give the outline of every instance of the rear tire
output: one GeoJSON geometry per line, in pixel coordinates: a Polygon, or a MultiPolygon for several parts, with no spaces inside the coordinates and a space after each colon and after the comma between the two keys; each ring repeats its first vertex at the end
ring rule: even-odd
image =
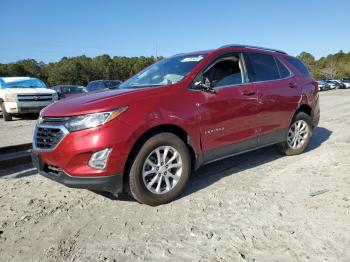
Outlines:
{"type": "Polygon", "coordinates": [[[306,149],[309,144],[312,137],[313,130],[311,117],[307,114],[303,112],[299,112],[294,118],[289,128],[286,141],[280,144],[279,147],[281,153],[288,156],[301,154],[306,149]]]}
{"type": "Polygon", "coordinates": [[[160,133],[148,139],[141,148],[133,160],[129,173],[129,191],[132,197],[141,203],[153,206],[164,204],[173,200],[183,192],[187,183],[191,170],[191,159],[189,151],[186,144],[177,136],[171,133],[160,133]]]}
{"type": "Polygon", "coordinates": [[[3,116],[3,120],[6,121],[12,121],[12,115],[6,111],[6,109],[4,103],[2,102],[1,104],[1,108],[3,116]]]}

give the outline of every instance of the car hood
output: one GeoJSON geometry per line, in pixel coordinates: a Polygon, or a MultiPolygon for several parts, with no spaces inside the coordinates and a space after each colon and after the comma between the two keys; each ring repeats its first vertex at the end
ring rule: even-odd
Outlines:
{"type": "Polygon", "coordinates": [[[151,95],[152,91],[145,88],[138,88],[136,89],[126,89],[108,90],[103,92],[89,93],[83,94],[79,96],[75,96],[60,100],[48,106],[42,110],[41,115],[43,116],[58,117],[73,116],[106,111],[113,110],[125,106],[129,106],[129,102],[134,102],[136,97],[141,97],[136,94],[142,93],[141,95],[144,99],[146,95],[151,95]]]}
{"type": "Polygon", "coordinates": [[[16,94],[52,94],[56,93],[54,90],[46,88],[6,88],[2,90],[5,90],[9,92],[9,93],[16,94]]]}

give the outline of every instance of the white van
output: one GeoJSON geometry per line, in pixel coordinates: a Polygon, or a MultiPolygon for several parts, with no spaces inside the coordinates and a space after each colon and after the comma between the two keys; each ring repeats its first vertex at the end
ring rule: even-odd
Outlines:
{"type": "Polygon", "coordinates": [[[57,100],[58,100],[58,96],[56,92],[52,89],[48,89],[45,83],[37,78],[25,77],[0,77],[0,110],[2,113],[4,121],[11,121],[13,115],[29,113],[38,113],[43,108],[57,100]]]}

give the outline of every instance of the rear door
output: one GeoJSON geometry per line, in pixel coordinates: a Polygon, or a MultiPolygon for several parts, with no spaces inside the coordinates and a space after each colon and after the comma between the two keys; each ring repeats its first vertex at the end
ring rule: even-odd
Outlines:
{"type": "Polygon", "coordinates": [[[286,137],[291,118],[297,107],[300,97],[301,91],[298,85],[298,79],[286,65],[276,56],[267,53],[251,52],[245,52],[244,54],[247,67],[249,82],[256,88],[258,95],[258,102],[260,105],[260,109],[258,121],[259,123],[259,145],[273,144],[274,143],[284,141],[286,137]]]}
{"type": "Polygon", "coordinates": [[[201,91],[204,97],[203,102],[198,106],[201,114],[201,134],[203,151],[205,152],[204,157],[205,162],[224,157],[228,155],[255,148],[257,144],[257,121],[259,110],[257,99],[256,87],[245,82],[245,72],[242,53],[235,53],[221,57],[216,60],[203,72],[202,76],[209,79],[214,89],[213,93],[201,91]]]}

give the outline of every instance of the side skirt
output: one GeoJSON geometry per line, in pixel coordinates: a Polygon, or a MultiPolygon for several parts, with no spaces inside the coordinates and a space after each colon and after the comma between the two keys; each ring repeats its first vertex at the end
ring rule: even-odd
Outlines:
{"type": "Polygon", "coordinates": [[[197,170],[201,165],[205,165],[210,163],[242,154],[259,149],[277,144],[286,141],[287,134],[288,132],[288,128],[283,129],[259,136],[255,138],[249,139],[242,142],[233,144],[202,153],[197,159],[196,168],[197,170]]]}

